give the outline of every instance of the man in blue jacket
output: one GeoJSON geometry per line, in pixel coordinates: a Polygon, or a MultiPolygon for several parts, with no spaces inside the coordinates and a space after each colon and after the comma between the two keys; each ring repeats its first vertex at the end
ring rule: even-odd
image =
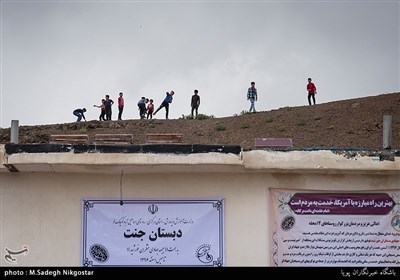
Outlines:
{"type": "Polygon", "coordinates": [[[166,91],[166,96],[163,102],[162,103],[154,113],[153,115],[157,115],[156,114],[161,108],[165,107],[166,111],[166,119],[168,119],[169,109],[169,104],[172,103],[174,92],[174,91],[169,92],[171,93],[167,92],[166,91]]]}
{"type": "Polygon", "coordinates": [[[86,119],[84,115],[84,112],[86,112],[86,109],[84,108],[82,109],[75,109],[73,112],[74,115],[78,117],[77,122],[81,121],[82,117],[86,122],[86,119]]]}

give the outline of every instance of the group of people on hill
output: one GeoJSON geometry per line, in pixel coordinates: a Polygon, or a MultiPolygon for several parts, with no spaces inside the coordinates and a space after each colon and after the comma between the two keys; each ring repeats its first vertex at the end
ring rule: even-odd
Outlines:
{"type": "Polygon", "coordinates": [[[168,119],[169,113],[169,104],[172,103],[174,92],[172,89],[170,92],[166,92],[166,96],[161,104],[153,114],[154,108],[153,99],[149,99],[145,97],[141,98],[138,103],[140,119],[144,119],[147,113],[147,119],[152,119],[152,116],[156,114],[160,109],[165,108],[166,112],[166,119],[168,119]],[[149,101],[150,102],[147,106],[146,108],[146,105],[149,101]]]}
{"type": "Polygon", "coordinates": [[[137,104],[139,112],[139,115],[140,119],[152,119],[153,115],[157,115],[156,114],[160,109],[165,108],[166,112],[166,119],[168,119],[169,113],[169,104],[172,103],[174,92],[172,89],[170,92],[166,92],[166,96],[161,104],[154,113],[154,103],[153,99],[150,99],[145,97],[141,97],[137,104]]]}
{"type": "MultiPolygon", "coordinates": [[[[115,102],[110,98],[109,94],[104,97],[106,98],[101,100],[101,104],[99,105],[92,105],[101,109],[101,113],[99,117],[99,121],[111,120],[112,112],[112,106],[115,102]]],[[[118,109],[119,111],[118,116],[118,120],[122,120],[122,115],[124,107],[124,102],[123,93],[121,92],[119,93],[118,102],[118,109]]]]}
{"type": "MultiPolygon", "coordinates": [[[[151,119],[160,109],[165,108],[166,112],[165,118],[168,119],[169,113],[169,104],[172,103],[174,92],[172,89],[170,92],[166,92],[166,96],[160,106],[154,112],[154,100],[145,97],[141,97],[137,104],[139,112],[140,119],[151,119]]],[[[114,102],[109,95],[106,95],[104,100],[103,98],[100,105],[93,105],[101,109],[101,113],[99,117],[99,121],[111,120],[112,112],[112,106],[114,102]]],[[[255,82],[251,82],[247,92],[247,98],[250,102],[250,107],[249,112],[256,112],[255,103],[257,100],[257,90],[255,87],[255,82]]],[[[191,118],[197,118],[198,114],[198,109],[200,105],[200,97],[197,89],[195,89],[191,99],[191,118]]],[[[308,78],[308,83],[306,88],[308,93],[308,101],[309,105],[312,105],[311,98],[314,105],[316,104],[315,97],[317,91],[316,87],[311,78],[308,78]]],[[[124,107],[124,102],[123,93],[120,91],[118,99],[118,120],[122,120],[122,115],[124,107]]],[[[86,120],[84,113],[86,112],[86,108],[73,110],[73,114],[78,117],[77,121],[86,120]]]]}
{"type": "MultiPolygon", "coordinates": [[[[250,105],[249,112],[256,112],[255,107],[255,101],[257,101],[257,90],[255,87],[255,82],[251,82],[251,86],[248,88],[247,95],[247,100],[251,101],[250,102],[250,105]]],[[[308,78],[308,83],[306,87],[308,94],[308,101],[309,105],[312,105],[311,100],[312,98],[314,106],[316,104],[315,97],[316,92],[317,94],[317,90],[315,84],[313,83],[311,78],[308,78]]]]}
{"type": "MultiPolygon", "coordinates": [[[[92,105],[101,109],[101,113],[99,117],[99,121],[111,120],[112,114],[112,106],[114,102],[110,97],[109,95],[105,95],[105,99],[102,99],[100,105],[92,105]]],[[[123,93],[121,92],[119,93],[118,102],[118,108],[119,112],[118,116],[118,120],[122,120],[122,114],[124,106],[124,102],[123,93]]],[[[84,114],[87,111],[85,107],[81,109],[74,109],[73,114],[78,117],[76,122],[82,121],[82,117],[86,122],[86,118],[84,114]]]]}

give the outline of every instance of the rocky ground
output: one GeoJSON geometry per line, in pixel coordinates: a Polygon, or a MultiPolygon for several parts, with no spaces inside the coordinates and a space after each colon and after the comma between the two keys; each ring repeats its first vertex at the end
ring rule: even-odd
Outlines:
{"type": "MultiPolygon", "coordinates": [[[[19,143],[49,143],[50,134],[87,134],[92,144],[95,135],[100,133],[133,134],[134,144],[144,144],[146,133],[179,133],[183,135],[183,142],[189,144],[230,144],[239,145],[245,149],[251,149],[254,145],[254,138],[292,138],[294,149],[315,148],[346,148],[374,150],[383,150],[383,116],[387,114],[392,115],[392,149],[400,150],[400,93],[391,93],[368,97],[331,102],[312,106],[286,107],[275,110],[237,116],[199,120],[189,120],[183,119],[165,120],[157,119],[149,120],[95,121],[66,123],[37,126],[21,126],[19,130],[19,143]]],[[[10,142],[10,128],[0,129],[0,143],[5,144],[10,142]]]]}

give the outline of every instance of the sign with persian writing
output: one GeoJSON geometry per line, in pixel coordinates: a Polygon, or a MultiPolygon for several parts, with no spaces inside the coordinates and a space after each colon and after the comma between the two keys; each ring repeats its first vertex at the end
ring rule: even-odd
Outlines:
{"type": "Polygon", "coordinates": [[[400,191],[357,193],[327,193],[305,192],[298,193],[294,190],[270,190],[270,209],[272,216],[271,225],[271,263],[276,266],[400,266],[400,191]]]}
{"type": "Polygon", "coordinates": [[[82,199],[82,243],[81,266],[224,266],[224,258],[223,198],[211,199],[138,200],[126,200],[104,199],[82,199]]]}

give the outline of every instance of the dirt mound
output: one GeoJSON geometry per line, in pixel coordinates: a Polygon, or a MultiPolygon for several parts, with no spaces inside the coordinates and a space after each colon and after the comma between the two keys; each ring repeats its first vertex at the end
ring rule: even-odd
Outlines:
{"type": "MultiPolygon", "coordinates": [[[[286,107],[275,110],[260,112],[238,116],[197,120],[176,119],[171,120],[154,119],[150,120],[98,121],[78,122],[36,126],[21,126],[19,130],[19,143],[49,143],[50,135],[59,134],[87,134],[92,144],[95,134],[133,134],[134,144],[144,144],[146,133],[179,133],[183,135],[183,143],[188,144],[230,144],[239,145],[245,149],[253,148],[254,138],[291,138],[295,149],[314,148],[346,148],[376,150],[383,150],[383,116],[387,114],[392,115],[392,149],[400,149],[400,93],[391,93],[368,97],[331,102],[312,106],[286,107]]],[[[10,128],[0,129],[0,143],[5,144],[10,142],[10,128]]]]}

